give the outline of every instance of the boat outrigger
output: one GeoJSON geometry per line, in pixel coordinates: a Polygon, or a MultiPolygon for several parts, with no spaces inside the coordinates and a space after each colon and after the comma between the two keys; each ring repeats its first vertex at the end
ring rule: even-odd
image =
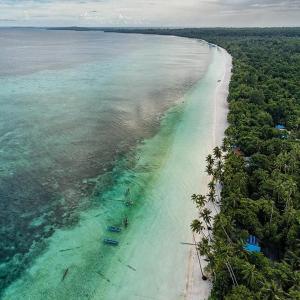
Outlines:
{"type": "Polygon", "coordinates": [[[131,206],[135,203],[134,202],[131,198],[131,193],[129,188],[128,187],[125,193],[125,205],[127,206],[131,206]]]}
{"type": "Polygon", "coordinates": [[[112,226],[108,226],[107,229],[107,231],[112,232],[116,232],[117,233],[121,232],[122,229],[118,227],[112,226]]]}
{"type": "Polygon", "coordinates": [[[129,223],[128,220],[128,219],[126,216],[123,221],[124,227],[127,228],[129,223]]]}
{"type": "Polygon", "coordinates": [[[103,240],[104,244],[115,246],[116,246],[120,243],[118,241],[111,239],[106,238],[103,240]]]}

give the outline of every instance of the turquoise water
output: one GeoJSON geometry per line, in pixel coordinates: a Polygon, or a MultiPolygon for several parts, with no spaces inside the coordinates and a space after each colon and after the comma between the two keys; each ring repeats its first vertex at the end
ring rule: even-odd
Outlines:
{"type": "MultiPolygon", "coordinates": [[[[0,70],[0,226],[0,288],[4,299],[82,299],[87,298],[104,299],[127,299],[133,295],[133,282],[120,282],[124,269],[139,275],[138,268],[125,261],[134,254],[132,248],[145,243],[141,242],[141,232],[157,211],[154,205],[159,205],[164,184],[158,180],[164,174],[171,179],[174,171],[165,168],[170,165],[170,157],[178,140],[178,128],[186,124],[187,112],[191,110],[190,104],[198,100],[202,108],[192,108],[202,126],[210,122],[210,93],[216,83],[215,78],[203,83],[215,51],[206,44],[181,38],[109,34],[98,32],[60,32],[40,30],[14,30],[0,29],[0,70]],[[114,248],[103,245],[102,240],[107,237],[117,239],[121,244],[114,248]],[[122,226],[122,234],[110,234],[106,229],[109,225],[122,226]],[[130,222],[128,228],[124,229],[121,224],[126,216],[130,222]],[[153,189],[161,196],[152,196],[153,189]],[[120,292],[120,298],[110,293],[120,292]]],[[[204,151],[210,130],[204,130],[201,137],[204,151]]],[[[139,286],[147,285],[148,279],[141,280],[139,286]]],[[[191,191],[182,189],[180,198],[191,191]]],[[[145,261],[146,252],[142,248],[140,253],[145,261]]],[[[199,125],[189,129],[190,134],[197,129],[199,125]]],[[[168,233],[170,228],[165,228],[161,237],[168,233]]],[[[175,147],[184,150],[184,144],[175,147]]]]}

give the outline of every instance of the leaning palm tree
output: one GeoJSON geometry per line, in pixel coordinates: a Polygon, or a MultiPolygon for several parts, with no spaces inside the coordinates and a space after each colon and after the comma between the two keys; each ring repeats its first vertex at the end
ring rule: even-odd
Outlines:
{"type": "Polygon", "coordinates": [[[201,220],[196,219],[192,221],[191,227],[192,231],[198,233],[198,234],[202,234],[204,238],[208,238],[206,234],[204,232],[205,227],[204,226],[201,220]]]}
{"type": "Polygon", "coordinates": [[[200,234],[205,228],[200,220],[196,219],[192,221],[191,227],[192,231],[197,233],[200,234]]]}
{"type": "Polygon", "coordinates": [[[202,266],[200,257],[196,241],[195,236],[193,233],[193,240],[195,245],[197,256],[200,269],[202,275],[202,279],[205,280],[207,280],[207,278],[204,274],[202,266]]]}
{"type": "Polygon", "coordinates": [[[204,256],[208,258],[209,260],[212,256],[212,252],[211,252],[212,250],[209,239],[205,238],[203,238],[198,244],[198,249],[201,256],[204,256]]]}

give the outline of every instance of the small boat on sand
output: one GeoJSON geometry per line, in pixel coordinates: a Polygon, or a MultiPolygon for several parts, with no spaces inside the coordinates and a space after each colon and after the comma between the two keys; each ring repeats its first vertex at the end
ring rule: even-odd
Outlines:
{"type": "Polygon", "coordinates": [[[115,246],[116,246],[120,243],[118,241],[111,239],[106,238],[103,240],[104,244],[115,246]]]}
{"type": "Polygon", "coordinates": [[[121,232],[121,228],[113,226],[108,226],[107,229],[107,231],[112,232],[116,232],[117,233],[121,232]]]}

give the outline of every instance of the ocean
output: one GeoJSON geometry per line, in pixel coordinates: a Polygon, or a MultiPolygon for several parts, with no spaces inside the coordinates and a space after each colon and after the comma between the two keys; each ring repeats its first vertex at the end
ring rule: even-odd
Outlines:
{"type": "Polygon", "coordinates": [[[0,266],[0,298],[11,299],[181,299],[184,283],[186,250],[180,250],[180,244],[187,235],[193,211],[189,198],[203,176],[201,161],[210,149],[213,126],[213,94],[223,70],[222,64],[224,59],[217,48],[200,41],[176,37],[92,32],[60,31],[40,29],[0,29],[0,266]],[[183,263],[176,268],[184,273],[177,277],[172,274],[172,264],[177,260],[183,263]],[[119,245],[114,247],[103,243],[104,238],[118,241],[119,245]],[[116,234],[106,229],[111,225],[122,231],[116,234]],[[172,295],[167,293],[173,285],[178,286],[172,295]],[[123,226],[126,218],[129,226],[123,226]]]}

